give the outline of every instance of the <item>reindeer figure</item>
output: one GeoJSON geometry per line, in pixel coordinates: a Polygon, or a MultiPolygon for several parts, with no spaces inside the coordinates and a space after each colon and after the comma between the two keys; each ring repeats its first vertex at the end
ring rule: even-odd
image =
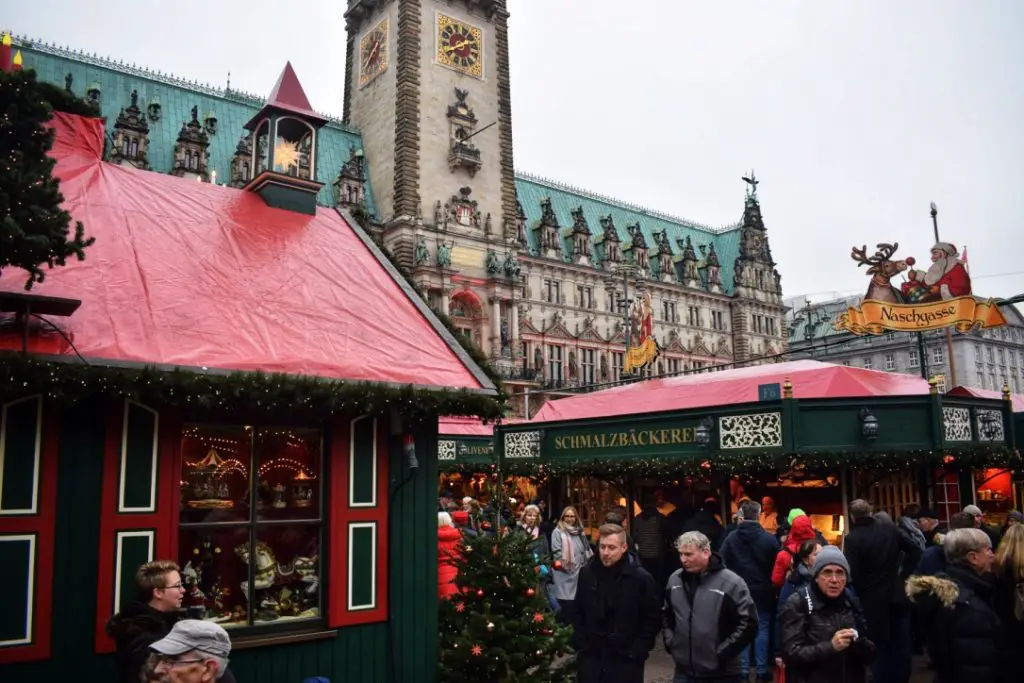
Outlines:
{"type": "Polygon", "coordinates": [[[872,278],[864,299],[892,303],[902,303],[903,299],[901,293],[889,281],[897,274],[906,270],[916,262],[911,256],[904,260],[894,261],[890,259],[898,248],[898,244],[881,243],[877,245],[878,250],[870,259],[866,254],[866,245],[859,249],[853,248],[850,257],[860,265],[869,265],[867,272],[872,278]]]}

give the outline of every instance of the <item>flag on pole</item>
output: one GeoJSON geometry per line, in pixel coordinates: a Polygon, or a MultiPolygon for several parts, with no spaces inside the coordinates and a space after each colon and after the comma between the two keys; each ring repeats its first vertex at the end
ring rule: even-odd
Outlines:
{"type": "Polygon", "coordinates": [[[969,268],[967,248],[965,244],[960,259],[964,266],[969,275],[969,268]]]}

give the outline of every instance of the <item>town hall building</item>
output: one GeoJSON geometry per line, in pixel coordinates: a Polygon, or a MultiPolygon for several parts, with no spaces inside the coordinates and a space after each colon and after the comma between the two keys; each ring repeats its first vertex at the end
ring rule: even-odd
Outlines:
{"type": "MultiPolygon", "coordinates": [[[[737,223],[715,228],[514,170],[509,72],[509,14],[505,0],[349,0],[344,11],[347,33],[343,117],[322,116],[323,126],[297,137],[290,150],[295,177],[325,181],[316,194],[317,204],[348,208],[406,272],[423,297],[478,346],[509,387],[515,412],[525,411],[524,390],[535,394],[528,411],[535,414],[544,396],[622,379],[627,340],[625,313],[633,296],[650,294],[659,357],[644,373],[661,375],[755,363],[785,351],[787,342],[780,276],[772,258],[755,176],[749,173],[741,206],[737,173],[737,223]]],[[[106,157],[111,162],[178,176],[187,181],[244,186],[261,171],[253,164],[264,155],[252,145],[276,144],[246,128],[266,99],[225,87],[213,87],[86,53],[16,36],[13,45],[40,77],[96,102],[107,122],[106,157]]]]}

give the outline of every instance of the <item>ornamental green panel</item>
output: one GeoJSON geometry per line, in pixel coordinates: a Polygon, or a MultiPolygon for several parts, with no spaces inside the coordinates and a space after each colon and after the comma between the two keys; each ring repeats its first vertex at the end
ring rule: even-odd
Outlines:
{"type": "Polygon", "coordinates": [[[127,402],[121,460],[121,486],[119,512],[155,512],[156,506],[157,444],[158,418],[154,411],[133,402],[127,402]]]}
{"type": "Polygon", "coordinates": [[[135,530],[126,532],[118,532],[115,553],[115,603],[113,607],[113,613],[118,612],[135,599],[138,590],[135,581],[135,574],[139,566],[153,559],[153,548],[155,536],[155,530],[135,530]]]}
{"type": "Polygon", "coordinates": [[[375,580],[377,563],[376,540],[377,527],[376,522],[358,522],[349,524],[349,563],[348,610],[372,609],[376,607],[375,590],[375,580]]]}
{"type": "Polygon", "coordinates": [[[4,607],[0,612],[0,647],[30,644],[32,637],[32,624],[33,618],[31,600],[34,581],[35,546],[36,536],[32,534],[21,534],[17,535],[0,535],[0,583],[4,588],[4,607]]]}
{"type": "Polygon", "coordinates": [[[376,458],[376,422],[374,418],[367,417],[352,421],[350,437],[350,461],[349,476],[350,480],[349,503],[351,507],[373,507],[377,505],[376,495],[377,483],[376,458]]]}
{"type": "Polygon", "coordinates": [[[41,397],[33,397],[8,403],[3,406],[2,427],[0,434],[0,512],[8,514],[34,514],[37,510],[38,485],[40,460],[40,417],[41,397]]]}

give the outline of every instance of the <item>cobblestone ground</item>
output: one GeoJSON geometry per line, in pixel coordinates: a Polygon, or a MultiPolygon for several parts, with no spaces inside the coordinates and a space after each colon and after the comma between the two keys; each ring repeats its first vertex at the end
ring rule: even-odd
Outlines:
{"type": "MultiPolygon", "coordinates": [[[[673,664],[671,658],[662,648],[656,647],[651,653],[645,672],[645,683],[671,683],[673,674],[673,664]]],[[[933,680],[931,673],[926,667],[925,657],[916,657],[914,661],[914,669],[909,683],[929,683],[933,680]]]]}

